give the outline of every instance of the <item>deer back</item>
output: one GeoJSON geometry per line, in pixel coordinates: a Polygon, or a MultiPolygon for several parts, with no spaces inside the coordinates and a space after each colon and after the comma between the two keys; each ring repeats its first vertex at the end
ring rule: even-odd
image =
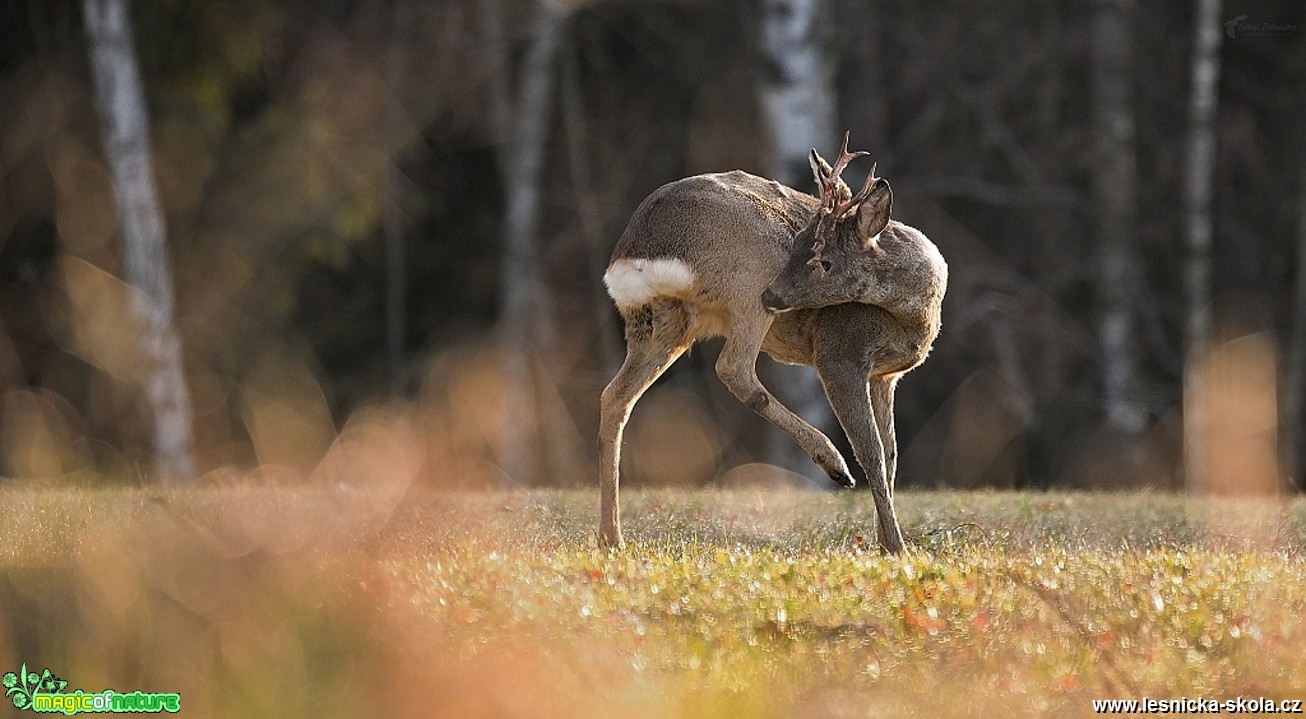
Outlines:
{"type": "Polygon", "coordinates": [[[789,259],[795,235],[802,231],[818,205],[818,199],[773,181],[740,171],[692,176],[666,184],[649,195],[635,211],[616,246],[604,280],[610,294],[620,309],[636,308],[659,296],[676,297],[704,304],[727,307],[758,303],[762,292],[789,259]]]}

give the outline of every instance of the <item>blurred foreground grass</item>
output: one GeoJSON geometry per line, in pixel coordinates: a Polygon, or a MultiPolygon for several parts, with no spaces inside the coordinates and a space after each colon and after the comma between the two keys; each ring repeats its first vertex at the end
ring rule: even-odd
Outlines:
{"type": "Polygon", "coordinates": [[[341,490],[232,487],[181,491],[6,488],[0,500],[0,671],[49,667],[78,690],[180,692],[183,715],[237,717],[672,717],[1091,714],[1092,698],[1306,697],[1306,502],[1200,501],[1153,494],[901,493],[898,502],[914,551],[900,559],[870,551],[873,505],[864,493],[717,491],[629,493],[624,504],[629,548],[608,554],[594,548],[596,492],[453,494],[412,490],[400,497],[341,490]]]}

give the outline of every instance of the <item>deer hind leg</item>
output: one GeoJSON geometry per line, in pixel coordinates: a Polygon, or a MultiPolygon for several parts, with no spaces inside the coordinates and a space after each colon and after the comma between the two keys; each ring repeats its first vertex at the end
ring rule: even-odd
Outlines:
{"type": "Polygon", "coordinates": [[[668,369],[693,341],[689,331],[689,318],[678,300],[661,300],[623,312],[626,325],[627,354],[622,366],[602,393],[599,438],[600,527],[598,540],[601,547],[618,547],[623,544],[619,502],[619,479],[621,447],[625,425],[636,402],[654,381],[668,369]]]}
{"type": "Polygon", "coordinates": [[[854,481],[843,458],[825,435],[781,404],[761,383],[756,372],[756,363],[763,339],[772,321],[768,314],[757,317],[735,317],[733,326],[715,366],[716,372],[728,389],[746,406],[785,432],[837,483],[845,487],[854,487],[854,481]]]}
{"type": "Polygon", "coordinates": [[[856,458],[865,471],[876,508],[877,518],[877,532],[882,547],[890,553],[897,554],[903,550],[904,545],[893,504],[892,490],[886,468],[886,452],[868,384],[868,373],[860,363],[850,362],[821,362],[817,369],[828,398],[853,447],[856,458]]]}

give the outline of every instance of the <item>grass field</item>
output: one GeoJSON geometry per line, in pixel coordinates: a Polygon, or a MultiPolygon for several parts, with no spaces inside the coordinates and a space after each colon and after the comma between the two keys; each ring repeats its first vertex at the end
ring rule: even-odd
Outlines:
{"type": "Polygon", "coordinates": [[[1153,494],[900,493],[898,504],[913,550],[900,559],[870,549],[873,506],[865,493],[722,491],[628,493],[624,503],[628,548],[610,553],[595,549],[596,493],[543,491],[503,494],[380,493],[233,487],[182,492],[68,489],[0,490],[0,672],[49,668],[75,689],[181,693],[182,715],[236,717],[857,717],[885,715],[1002,716],[1091,715],[1093,699],[1306,698],[1306,502],[1197,501],[1153,494]]]}

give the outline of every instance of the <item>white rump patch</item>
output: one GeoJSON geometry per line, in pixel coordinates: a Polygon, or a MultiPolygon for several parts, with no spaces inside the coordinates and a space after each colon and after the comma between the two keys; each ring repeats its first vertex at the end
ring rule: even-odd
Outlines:
{"type": "Polygon", "coordinates": [[[604,276],[604,282],[611,297],[620,308],[635,307],[645,304],[659,296],[685,297],[693,287],[694,274],[690,267],[681,260],[672,258],[656,259],[632,258],[620,258],[611,263],[604,276]]]}

